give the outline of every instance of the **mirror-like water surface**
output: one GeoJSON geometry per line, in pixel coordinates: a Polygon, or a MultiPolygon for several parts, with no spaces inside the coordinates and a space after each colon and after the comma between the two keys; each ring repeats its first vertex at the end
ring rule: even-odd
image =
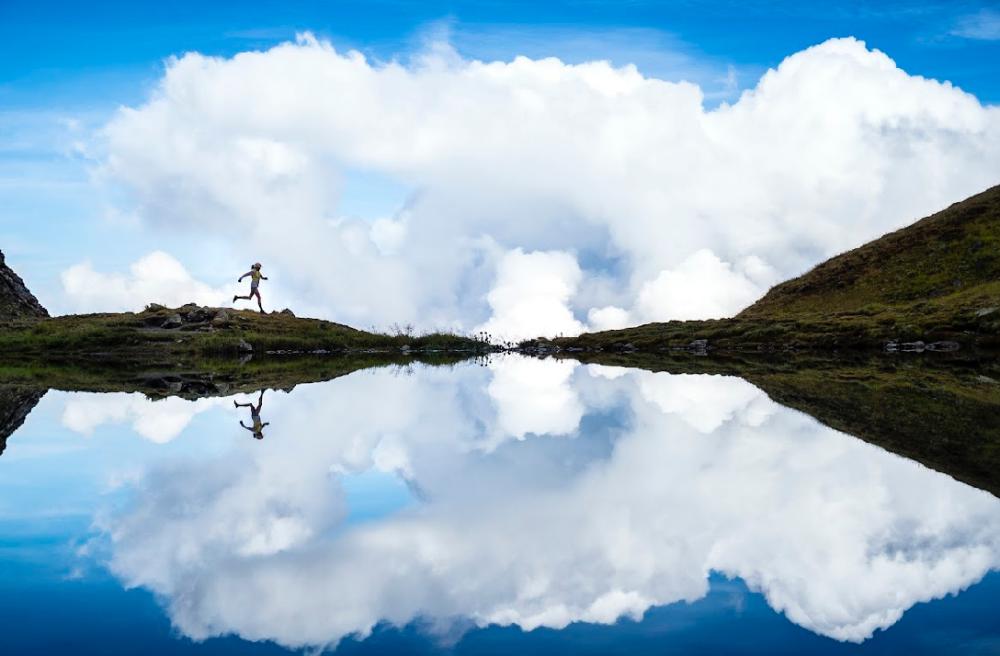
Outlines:
{"type": "Polygon", "coordinates": [[[484,366],[384,368],[357,372],[331,381],[226,397],[151,401],[140,394],[47,393],[9,442],[0,463],[0,630],[17,654],[62,648],[100,652],[266,653],[305,647],[338,647],[342,653],[412,652],[845,653],[855,652],[994,653],[999,649],[1000,551],[1000,499],[821,424],[809,416],[782,406],[742,378],[668,374],[563,361],[502,357],[484,366]]]}

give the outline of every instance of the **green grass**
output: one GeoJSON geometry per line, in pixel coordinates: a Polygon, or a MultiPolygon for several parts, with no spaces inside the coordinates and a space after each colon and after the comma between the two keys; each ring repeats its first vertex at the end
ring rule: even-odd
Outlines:
{"type": "Polygon", "coordinates": [[[341,324],[315,319],[300,318],[278,313],[266,315],[250,311],[226,310],[229,319],[220,325],[207,321],[193,322],[176,329],[165,329],[156,327],[172,314],[191,312],[195,306],[173,309],[156,307],[139,313],[114,313],[66,316],[39,320],[26,319],[6,322],[0,329],[0,354],[68,354],[76,356],[120,356],[128,352],[141,359],[170,358],[185,354],[218,355],[239,355],[241,342],[249,343],[257,355],[270,351],[299,352],[327,351],[340,353],[369,350],[455,351],[476,352],[490,349],[484,342],[454,334],[436,333],[422,335],[377,333],[362,331],[341,324]]]}

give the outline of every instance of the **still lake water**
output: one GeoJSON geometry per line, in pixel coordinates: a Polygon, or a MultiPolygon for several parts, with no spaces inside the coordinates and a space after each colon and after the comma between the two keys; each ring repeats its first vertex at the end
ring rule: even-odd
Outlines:
{"type": "Polygon", "coordinates": [[[251,407],[259,395],[151,401],[138,394],[47,393],[0,456],[0,631],[4,654],[95,653],[267,654],[322,647],[338,653],[552,654],[1000,653],[1000,499],[826,426],[807,415],[784,407],[741,378],[681,375],[509,356],[481,364],[372,369],[286,391],[265,391],[259,415],[264,440],[254,439],[251,407]]]}

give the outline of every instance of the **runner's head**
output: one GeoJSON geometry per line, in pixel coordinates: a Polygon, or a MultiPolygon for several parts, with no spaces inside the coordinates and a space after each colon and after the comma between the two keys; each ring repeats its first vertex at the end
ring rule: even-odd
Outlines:
{"type": "Polygon", "coordinates": [[[256,270],[260,270],[262,265],[260,264],[262,263],[256,262],[258,263],[254,263],[251,268],[256,270]]]}

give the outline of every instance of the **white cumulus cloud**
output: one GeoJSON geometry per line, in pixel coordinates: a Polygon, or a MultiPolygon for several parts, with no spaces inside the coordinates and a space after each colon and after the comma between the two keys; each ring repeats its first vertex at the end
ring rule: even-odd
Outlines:
{"type": "Polygon", "coordinates": [[[234,285],[219,289],[196,280],[177,259],[161,251],[155,251],[141,258],[131,265],[128,274],[104,273],[94,270],[89,262],[74,265],[62,273],[62,283],[70,305],[79,310],[130,311],[142,309],[146,305],[154,302],[174,307],[190,302],[206,305],[218,306],[231,303],[234,285]]]}
{"type": "MultiPolygon", "coordinates": [[[[949,84],[909,74],[885,54],[851,38],[834,39],[791,55],[732,103],[706,110],[701,87],[644,76],[636,67],[519,57],[507,62],[466,60],[442,43],[408,63],[377,63],[306,35],[268,50],[220,58],[191,53],[168,61],[163,79],[144,105],[122,109],[103,129],[102,179],[135,200],[126,210],[146,222],[202,235],[239,235],[234,247],[282,267],[293,297],[311,301],[320,313],[362,326],[400,323],[468,329],[485,323],[512,335],[613,327],[625,321],[732,315],[774,282],[996,183],[1000,173],[1000,111],[949,84]],[[395,214],[337,218],[355,170],[382,177],[411,191],[395,214]],[[535,296],[523,278],[537,274],[535,296]]],[[[104,299],[82,296],[90,308],[104,299]]]]}
{"type": "Polygon", "coordinates": [[[673,319],[683,320],[696,319],[723,318],[732,314],[734,308],[742,308],[752,303],[760,294],[763,286],[752,281],[746,274],[734,271],[730,264],[721,260],[709,250],[699,250],[672,270],[661,271],[657,277],[643,286],[638,295],[636,313],[646,321],[673,319]]]}
{"type": "Polygon", "coordinates": [[[525,253],[518,248],[504,255],[499,262],[496,283],[487,298],[494,315],[475,330],[485,332],[498,339],[516,340],[551,335],[576,335],[583,331],[583,325],[573,317],[569,302],[578,285],[582,275],[574,257],[564,252],[537,252],[525,253]]]}

